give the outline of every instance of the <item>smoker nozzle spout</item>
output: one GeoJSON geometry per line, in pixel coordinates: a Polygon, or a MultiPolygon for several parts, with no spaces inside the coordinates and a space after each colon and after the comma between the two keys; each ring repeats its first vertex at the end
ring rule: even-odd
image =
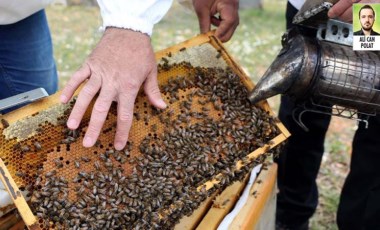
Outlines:
{"type": "Polygon", "coordinates": [[[305,50],[304,47],[300,41],[296,42],[301,39],[295,39],[296,41],[292,41],[285,47],[283,49],[257,84],[249,96],[249,100],[254,104],[258,102],[269,98],[278,94],[285,94],[294,84],[299,76],[300,76],[302,67],[304,63],[305,50]]]}

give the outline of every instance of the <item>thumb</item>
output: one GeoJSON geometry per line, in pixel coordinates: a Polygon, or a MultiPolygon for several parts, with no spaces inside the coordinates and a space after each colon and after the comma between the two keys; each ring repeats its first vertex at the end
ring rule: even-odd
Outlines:
{"type": "Polygon", "coordinates": [[[147,96],[150,103],[154,106],[160,109],[165,109],[167,106],[163,99],[162,99],[160,91],[158,86],[157,75],[157,69],[155,68],[156,69],[152,70],[148,76],[145,81],[144,87],[144,91],[147,96]]]}
{"type": "Polygon", "coordinates": [[[342,1],[338,1],[328,12],[328,17],[330,18],[334,18],[338,17],[342,14],[352,5],[352,1],[346,0],[340,0],[342,1]]]}

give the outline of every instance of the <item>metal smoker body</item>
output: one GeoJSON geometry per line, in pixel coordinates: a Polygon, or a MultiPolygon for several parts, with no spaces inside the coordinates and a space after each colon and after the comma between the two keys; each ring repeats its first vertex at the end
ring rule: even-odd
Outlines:
{"type": "MultiPolygon", "coordinates": [[[[283,48],[275,60],[258,83],[249,98],[254,103],[281,93],[293,97],[303,111],[311,111],[343,116],[353,118],[356,113],[368,115],[374,115],[380,111],[380,52],[360,51],[353,51],[352,46],[346,45],[352,43],[352,25],[332,20],[325,26],[320,27],[313,36],[305,35],[299,28],[288,31],[283,37],[283,48]],[[339,105],[338,109],[334,111],[330,110],[332,105],[339,105]]],[[[302,111],[299,115],[299,121],[302,111]]]]}
{"type": "Polygon", "coordinates": [[[353,52],[352,47],[344,46],[337,46],[327,42],[321,42],[321,56],[317,76],[313,97],[323,99],[331,103],[349,108],[356,109],[361,112],[376,112],[380,111],[380,56],[378,52],[353,52]]]}
{"type": "Polygon", "coordinates": [[[310,97],[316,100],[360,110],[364,112],[380,111],[380,56],[378,52],[354,52],[350,46],[338,45],[333,43],[305,37],[301,35],[298,35],[289,39],[289,40],[283,49],[259,82],[250,97],[253,102],[257,102],[280,93],[294,97],[298,101],[302,101],[310,97]]]}

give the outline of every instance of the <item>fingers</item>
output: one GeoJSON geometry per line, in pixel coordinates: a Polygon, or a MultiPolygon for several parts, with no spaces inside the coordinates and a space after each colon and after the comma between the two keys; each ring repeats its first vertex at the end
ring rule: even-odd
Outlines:
{"type": "Polygon", "coordinates": [[[236,29],[238,24],[238,22],[236,23],[235,21],[225,20],[222,19],[222,20],[218,28],[216,29],[215,36],[223,42],[226,42],[230,40],[236,29]]]}
{"type": "Polygon", "coordinates": [[[202,0],[196,1],[198,0],[193,0],[193,5],[198,18],[200,30],[201,33],[206,33],[210,31],[211,24],[210,19],[210,15],[211,17],[209,2],[202,0]]]}
{"type": "Polygon", "coordinates": [[[220,24],[216,30],[215,35],[217,37],[223,42],[228,42],[234,33],[239,23],[238,17],[237,19],[229,18],[223,19],[223,17],[220,23],[220,24]]]}
{"type": "MultiPolygon", "coordinates": [[[[220,23],[217,29],[216,28],[215,36],[219,38],[222,42],[226,42],[227,41],[231,38],[237,27],[239,23],[238,6],[238,2],[236,1],[229,1],[227,5],[227,3],[223,4],[222,3],[217,5],[217,12],[219,12],[220,16],[220,23]]],[[[217,21],[213,20],[213,22],[217,23],[217,21]]]]}
{"type": "MultiPolygon", "coordinates": [[[[92,112],[89,124],[82,144],[86,147],[93,146],[98,137],[104,123],[113,100],[119,100],[117,128],[115,139],[115,148],[120,149],[125,145],[131,125],[134,100],[141,85],[154,68],[155,72],[156,64],[152,47],[150,37],[142,33],[129,30],[114,28],[107,28],[105,34],[90,55],[86,62],[87,64],[75,73],[62,94],[62,101],[66,103],[82,82],[89,78],[81,90],[69,117],[67,125],[71,129],[77,128],[93,98],[101,90],[100,94],[95,103],[92,112]]],[[[158,107],[163,107],[158,96],[159,92],[157,85],[155,74],[148,82],[147,86],[150,100],[158,107]]]]}
{"type": "Polygon", "coordinates": [[[101,80],[93,75],[92,75],[88,82],[87,82],[79,94],[71,113],[68,119],[67,125],[70,129],[74,129],[78,128],[79,125],[81,120],[82,119],[85,112],[91,101],[96,94],[99,90],[101,86],[101,80]]]}
{"type": "Polygon", "coordinates": [[[197,11],[198,18],[199,24],[200,29],[201,33],[206,33],[210,31],[211,24],[210,19],[210,11],[209,11],[206,9],[202,9],[201,11],[197,11]]]}
{"type": "Polygon", "coordinates": [[[147,96],[150,103],[156,107],[160,109],[165,109],[167,106],[163,99],[162,99],[160,91],[158,86],[157,75],[157,70],[158,69],[154,68],[149,75],[146,80],[144,85],[144,89],[145,93],[147,96]]]}
{"type": "Polygon", "coordinates": [[[343,12],[339,18],[343,21],[348,22],[352,22],[352,6],[351,6],[344,12],[343,12]]]}
{"type": "Polygon", "coordinates": [[[221,21],[221,19],[214,16],[212,17],[211,18],[211,24],[217,27],[220,25],[221,21]]]}
{"type": "Polygon", "coordinates": [[[232,36],[235,30],[239,23],[238,8],[239,4],[237,0],[217,0],[213,1],[199,0],[193,0],[193,4],[198,17],[201,33],[205,33],[210,31],[211,23],[219,28],[216,29],[215,36],[219,38],[223,42],[228,41],[232,36]],[[219,12],[220,18],[216,18],[214,15],[219,12]]]}
{"type": "Polygon", "coordinates": [[[138,92],[137,90],[135,91],[129,91],[125,93],[121,94],[119,94],[118,102],[117,123],[117,130],[116,130],[114,146],[116,150],[122,150],[125,146],[128,139],[129,133],[129,131],[132,125],[133,115],[134,102],[136,98],[138,92]]]}
{"type": "MultiPolygon", "coordinates": [[[[352,0],[339,0],[328,12],[328,17],[331,18],[335,18],[339,17],[349,9],[352,5],[352,0]]],[[[351,15],[351,19],[352,21],[352,17],[351,15]]]]}
{"type": "Polygon", "coordinates": [[[67,103],[81,83],[87,79],[91,74],[91,70],[89,66],[86,64],[84,64],[80,69],[76,71],[70,79],[69,81],[62,91],[60,98],[60,101],[63,103],[67,103]]]}
{"type": "Polygon", "coordinates": [[[94,105],[92,112],[91,118],[85,136],[83,140],[83,146],[86,147],[92,147],[95,143],[100,133],[104,123],[108,114],[109,109],[112,103],[114,97],[114,93],[113,90],[105,87],[103,87],[94,105]]]}

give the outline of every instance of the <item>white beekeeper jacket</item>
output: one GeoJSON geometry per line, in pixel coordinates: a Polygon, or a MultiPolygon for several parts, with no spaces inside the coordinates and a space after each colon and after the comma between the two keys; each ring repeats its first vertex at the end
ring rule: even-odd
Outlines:
{"type": "MultiPolygon", "coordinates": [[[[103,29],[109,26],[129,29],[152,35],[153,26],[162,19],[172,4],[172,0],[98,0],[103,21],[103,29]]],[[[44,8],[53,1],[51,0],[0,0],[0,25],[12,24],[21,20],[44,8]]]]}

